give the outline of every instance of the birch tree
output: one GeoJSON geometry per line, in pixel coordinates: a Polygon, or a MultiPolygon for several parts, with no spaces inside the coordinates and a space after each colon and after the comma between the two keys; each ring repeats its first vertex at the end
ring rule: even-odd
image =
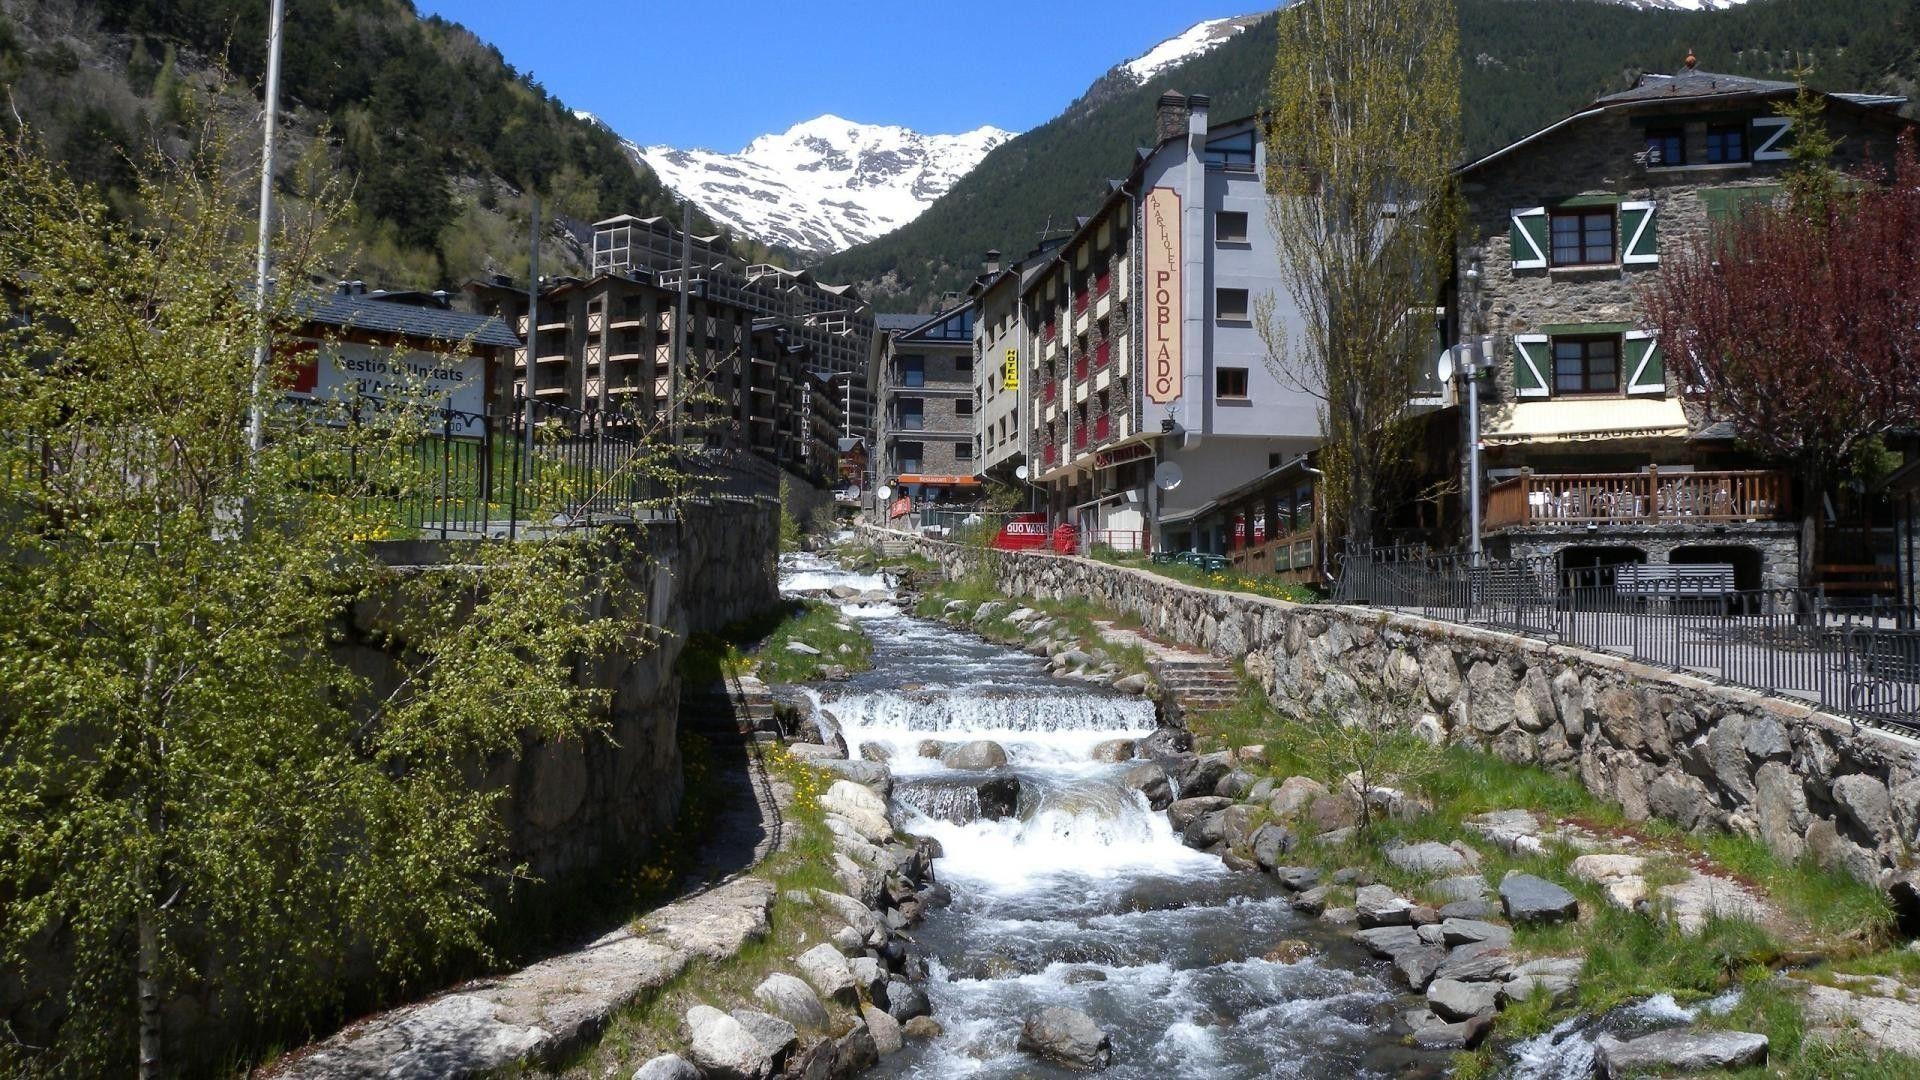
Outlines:
{"type": "Polygon", "coordinates": [[[1350,544],[1370,541],[1382,480],[1405,463],[1413,442],[1409,399],[1436,340],[1434,308],[1450,253],[1455,212],[1450,173],[1460,153],[1458,33],[1454,5],[1446,0],[1303,0],[1277,15],[1279,43],[1270,81],[1266,126],[1268,211],[1287,291],[1302,320],[1296,331],[1272,302],[1259,312],[1270,365],[1278,377],[1321,401],[1323,493],[1331,519],[1342,523],[1350,544]]]}
{"type": "MultiPolygon", "coordinates": [[[[279,406],[291,372],[278,371],[258,398],[250,374],[260,326],[250,293],[254,175],[230,165],[249,156],[231,135],[209,128],[192,160],[151,162],[140,183],[137,216],[125,222],[38,151],[29,132],[0,136],[0,574],[0,979],[41,997],[45,1031],[0,1033],[0,1073],[158,1076],[184,1067],[166,1018],[197,1007],[219,1010],[228,1030],[275,1031],[336,1000],[338,974],[368,964],[390,982],[481,951],[489,891],[507,875],[496,798],[473,782],[485,764],[517,755],[528,740],[578,738],[594,730],[604,697],[574,686],[576,665],[641,641],[640,622],[597,588],[611,566],[605,541],[475,542],[461,566],[399,574],[374,560],[360,538],[392,527],[383,499],[417,481],[405,471],[429,429],[427,411],[400,399],[376,414],[295,415],[279,406]],[[334,659],[349,610],[371,610],[393,664],[380,683],[334,659]],[[273,414],[267,448],[250,461],[245,422],[256,405],[273,414]]],[[[316,279],[330,204],[323,198],[276,240],[279,279],[266,322],[276,335],[293,328],[298,284],[316,279]]]]}

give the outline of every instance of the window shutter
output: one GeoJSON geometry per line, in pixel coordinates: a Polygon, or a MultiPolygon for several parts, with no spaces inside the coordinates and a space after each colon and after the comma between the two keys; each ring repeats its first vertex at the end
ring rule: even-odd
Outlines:
{"type": "Polygon", "coordinates": [[[1659,249],[1656,218],[1658,205],[1652,201],[1625,201],[1620,204],[1619,220],[1622,260],[1624,264],[1654,264],[1659,262],[1659,249]]]}
{"type": "Polygon", "coordinates": [[[1548,265],[1547,247],[1549,240],[1549,223],[1546,208],[1542,207],[1512,210],[1511,215],[1510,246],[1513,269],[1545,269],[1548,265]]]}
{"type": "Polygon", "coordinates": [[[1664,395],[1667,391],[1663,355],[1653,331],[1629,331],[1623,335],[1625,368],[1628,374],[1626,389],[1627,394],[1664,395]]]}
{"type": "Polygon", "coordinates": [[[1786,146],[1786,136],[1791,128],[1791,118],[1779,116],[1755,117],[1751,122],[1750,142],[1753,147],[1752,160],[1757,162],[1785,160],[1789,158],[1786,146]]]}
{"type": "Polygon", "coordinates": [[[1514,378],[1516,396],[1520,398],[1544,398],[1549,396],[1550,385],[1543,373],[1551,371],[1550,337],[1544,335],[1513,335],[1515,349],[1514,378]]]}

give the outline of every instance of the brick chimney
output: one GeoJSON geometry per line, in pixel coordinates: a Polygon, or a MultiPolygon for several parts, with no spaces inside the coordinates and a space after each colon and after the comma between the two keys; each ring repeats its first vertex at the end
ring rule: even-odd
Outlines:
{"type": "Polygon", "coordinates": [[[1179,92],[1169,91],[1161,96],[1157,105],[1155,143],[1184,136],[1188,129],[1188,98],[1179,92]]]}

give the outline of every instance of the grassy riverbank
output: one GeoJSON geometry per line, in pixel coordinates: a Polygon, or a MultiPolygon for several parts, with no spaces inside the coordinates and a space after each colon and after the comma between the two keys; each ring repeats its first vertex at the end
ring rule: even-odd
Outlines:
{"type": "Polygon", "coordinates": [[[1140,624],[1136,618],[1112,615],[1085,598],[1064,602],[1030,600],[1006,601],[986,585],[976,581],[941,582],[925,590],[916,604],[915,614],[925,618],[941,618],[949,602],[960,601],[975,605],[988,601],[1001,601],[1002,606],[987,619],[977,619],[968,626],[990,641],[1022,648],[1041,638],[1065,636],[1090,658],[1092,668],[1111,666],[1119,676],[1150,674],[1147,654],[1135,644],[1108,640],[1107,627],[1137,630],[1140,624]],[[1032,620],[1014,621],[1008,617],[1023,607],[1038,613],[1046,620],[1038,630],[1032,620]]]}
{"type": "Polygon", "coordinates": [[[836,667],[851,675],[871,668],[873,643],[856,622],[849,620],[833,605],[822,601],[808,600],[786,603],[763,616],[730,626],[719,633],[694,635],[683,654],[683,675],[695,683],[712,683],[727,675],[752,675],[769,684],[809,682],[831,677],[836,667]],[[789,647],[797,642],[803,649],[789,647]]]}

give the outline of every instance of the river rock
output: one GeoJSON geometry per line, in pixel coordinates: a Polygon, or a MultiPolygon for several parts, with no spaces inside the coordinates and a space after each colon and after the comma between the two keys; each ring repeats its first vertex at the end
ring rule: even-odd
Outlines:
{"type": "Polygon", "coordinates": [[[777,1066],[798,1045],[798,1034],[794,1025],[781,1018],[753,1009],[737,1008],[730,1011],[730,1015],[748,1031],[777,1066]]]}
{"type": "Polygon", "coordinates": [[[1286,889],[1296,892],[1303,892],[1319,884],[1320,872],[1317,868],[1297,866],[1275,866],[1272,871],[1277,881],[1286,889]]]}
{"type": "Polygon", "coordinates": [[[862,760],[873,763],[886,764],[890,761],[891,753],[886,747],[873,743],[865,743],[860,746],[860,755],[862,760]]]}
{"type": "Polygon", "coordinates": [[[1385,850],[1386,858],[1396,866],[1410,873],[1431,876],[1462,873],[1471,869],[1467,860],[1459,851],[1435,841],[1427,841],[1409,845],[1390,845],[1385,850]]]}
{"type": "Polygon", "coordinates": [[[820,797],[820,805],[824,811],[840,815],[856,828],[864,838],[875,844],[885,843],[893,838],[893,829],[889,819],[885,801],[871,788],[845,780],[836,780],[820,797]]]}
{"type": "Polygon", "coordinates": [[[1444,904],[1462,900],[1480,900],[1486,896],[1489,887],[1484,877],[1478,874],[1463,874],[1445,878],[1422,887],[1426,893],[1444,904]]]}
{"type": "Polygon", "coordinates": [[[879,1052],[875,1038],[865,1020],[856,1020],[848,1032],[835,1041],[832,1076],[836,1078],[853,1078],[879,1063],[879,1052]]]}
{"type": "Polygon", "coordinates": [[[1178,787],[1178,791],[1184,796],[1199,797],[1213,794],[1220,782],[1234,767],[1230,750],[1181,758],[1173,778],[1178,787]]]}
{"type": "Polygon", "coordinates": [[[1429,944],[1424,944],[1405,949],[1393,956],[1392,962],[1396,970],[1414,993],[1424,991],[1447,956],[1445,947],[1429,944]]]}
{"type": "Polygon", "coordinates": [[[1172,803],[1167,809],[1169,823],[1176,833],[1183,833],[1197,820],[1206,815],[1216,813],[1231,805],[1231,800],[1216,796],[1200,796],[1180,799],[1172,803]]]}
{"type": "Polygon", "coordinates": [[[699,1068],[704,1076],[721,1080],[763,1080],[771,1074],[773,1067],[772,1057],[748,1029],[732,1016],[706,1005],[695,1005],[684,1014],[690,1061],[699,1068]]]}
{"type": "Polygon", "coordinates": [[[1111,1037],[1085,1014],[1070,1008],[1053,1005],[1025,1018],[1018,1041],[1018,1050],[1078,1069],[1103,1069],[1112,1062],[1111,1037]]]}
{"type": "Polygon", "coordinates": [[[1223,838],[1230,848],[1237,852],[1250,849],[1255,827],[1255,808],[1245,804],[1235,804],[1222,811],[1222,828],[1223,838]]]}
{"type": "Polygon", "coordinates": [[[845,957],[833,945],[823,943],[808,950],[795,958],[795,962],[808,982],[824,997],[848,1006],[857,1004],[859,995],[856,981],[845,957]]]}
{"type": "Polygon", "coordinates": [[[1321,916],[1325,911],[1330,890],[1328,886],[1321,885],[1308,888],[1292,898],[1291,905],[1295,910],[1310,916],[1321,916]]]}
{"type": "Polygon", "coordinates": [[[1356,890],[1354,906],[1361,926],[1365,928],[1409,925],[1411,902],[1395,894],[1389,887],[1382,885],[1367,885],[1356,890]]]}
{"type": "Polygon", "coordinates": [[[1503,982],[1512,969],[1512,960],[1506,953],[1506,945],[1483,941],[1457,947],[1450,952],[1435,973],[1436,978],[1464,982],[1503,982]]]}
{"type": "Polygon", "coordinates": [[[979,808],[979,819],[993,821],[1015,816],[1019,807],[1021,788],[1018,778],[1010,775],[992,777],[984,780],[975,787],[979,808]]]}
{"type": "Polygon", "coordinates": [[[1143,673],[1133,673],[1114,679],[1112,685],[1117,689],[1130,694],[1143,694],[1147,691],[1150,681],[1147,675],[1143,673]]]}
{"type": "Polygon", "coordinates": [[[821,656],[821,650],[803,642],[795,640],[787,642],[785,646],[786,651],[805,656],[821,656]]]}
{"type": "Polygon", "coordinates": [[[1481,920],[1454,918],[1443,919],[1439,926],[1444,943],[1450,947],[1484,943],[1490,943],[1503,948],[1511,945],[1512,933],[1510,928],[1481,920]]]}
{"type": "Polygon", "coordinates": [[[789,756],[800,762],[817,765],[824,761],[844,759],[845,755],[834,747],[819,743],[801,742],[788,743],[787,749],[789,756]]]}
{"type": "Polygon", "coordinates": [[[896,976],[890,979],[885,990],[886,1009],[892,1017],[903,1024],[915,1018],[928,1016],[931,1012],[929,1000],[923,989],[910,980],[896,976]]]}
{"type": "Polygon", "coordinates": [[[871,1004],[861,1006],[861,1014],[873,1038],[877,1052],[883,1057],[899,1052],[904,1047],[904,1036],[899,1022],[885,1011],[871,1004]]]}
{"type": "Polygon", "coordinates": [[[753,991],[753,996],[782,1018],[799,1027],[814,1030],[825,1030],[829,1022],[829,1017],[817,994],[802,980],[784,972],[775,972],[762,981],[753,991]]]}
{"type": "Polygon", "coordinates": [[[1114,739],[1095,744],[1090,755],[1092,761],[1107,763],[1116,763],[1131,760],[1135,752],[1135,741],[1131,739],[1114,739]]]}
{"type": "Polygon", "coordinates": [[[903,1034],[908,1038],[919,1039],[926,1039],[935,1038],[944,1033],[944,1028],[934,1019],[930,1016],[917,1016],[905,1021],[902,1025],[903,1034]]]}
{"type": "Polygon", "coordinates": [[[1168,759],[1183,758],[1191,753],[1193,742],[1192,734],[1183,728],[1176,726],[1161,726],[1136,743],[1136,753],[1143,757],[1164,758],[1168,759]]]}
{"type": "Polygon", "coordinates": [[[849,895],[817,888],[812,892],[817,902],[831,911],[869,942],[873,939],[878,926],[871,909],[863,902],[849,895]]]}
{"type": "Polygon", "coordinates": [[[1294,844],[1294,837],[1282,826],[1269,822],[1259,827],[1252,837],[1251,851],[1256,864],[1263,869],[1271,869],[1275,867],[1281,856],[1290,851],[1294,844]]]}
{"type": "Polygon", "coordinates": [[[811,764],[841,779],[870,789],[883,800],[892,794],[892,776],[889,768],[885,764],[864,760],[851,760],[843,758],[816,760],[811,764]]]}
{"type": "Polygon", "coordinates": [[[1163,766],[1153,761],[1143,761],[1130,766],[1122,778],[1123,785],[1140,792],[1148,802],[1150,809],[1157,811],[1167,809],[1173,801],[1171,784],[1163,766]]]}
{"type": "Polygon", "coordinates": [[[988,740],[974,740],[951,748],[942,753],[939,759],[944,768],[960,770],[984,770],[1005,766],[1008,761],[1007,753],[999,743],[988,740]]]}
{"type": "Polygon", "coordinates": [[[1353,935],[1353,940],[1374,955],[1386,959],[1391,959],[1403,952],[1422,947],[1423,943],[1416,929],[1406,926],[1386,926],[1358,930],[1353,935]]]}
{"type": "Polygon", "coordinates": [[[1449,918],[1484,920],[1501,915],[1501,909],[1488,900],[1476,898],[1449,902],[1437,910],[1443,921],[1449,918]]]}
{"type": "Polygon", "coordinates": [[[1214,789],[1214,794],[1236,800],[1246,797],[1258,779],[1253,773],[1239,769],[1233,769],[1220,779],[1214,789]]]}
{"type": "Polygon", "coordinates": [[[1731,1031],[1697,1032],[1682,1029],[1660,1032],[1625,1041],[1606,1035],[1601,1036],[1595,1047],[1596,1073],[1609,1078],[1632,1077],[1654,1072],[1694,1072],[1745,1068],[1766,1062],[1770,1040],[1763,1034],[1731,1031]]]}
{"type": "Polygon", "coordinates": [[[1508,874],[1500,884],[1499,893],[1507,918],[1514,923],[1564,921],[1578,916],[1578,899],[1563,887],[1533,875],[1514,872],[1508,874]]]}
{"type": "Polygon", "coordinates": [[[860,990],[870,1001],[885,1001],[884,995],[888,982],[887,973],[878,960],[871,957],[861,956],[852,958],[848,962],[848,966],[860,990]]]}
{"type": "Polygon", "coordinates": [[[1583,962],[1577,958],[1558,958],[1550,957],[1528,961],[1516,966],[1507,981],[1500,987],[1499,998],[1504,1003],[1524,1001],[1539,992],[1547,992],[1556,1007],[1571,1005],[1577,996],[1583,962]]]}
{"type": "Polygon", "coordinates": [[[632,1075],[631,1080],[703,1080],[700,1069],[677,1054],[663,1054],[651,1059],[639,1067],[632,1075]]]}
{"type": "Polygon", "coordinates": [[[1196,816],[1182,833],[1182,841],[1190,847],[1201,850],[1206,850],[1225,841],[1227,810],[1217,810],[1196,816]]]}
{"type": "Polygon", "coordinates": [[[1436,978],[1429,984],[1426,993],[1429,1004],[1435,1013],[1444,1019],[1453,1022],[1464,1021],[1476,1016],[1491,1014],[1497,1009],[1497,986],[1483,982],[1463,982],[1455,980],[1436,978]]]}

